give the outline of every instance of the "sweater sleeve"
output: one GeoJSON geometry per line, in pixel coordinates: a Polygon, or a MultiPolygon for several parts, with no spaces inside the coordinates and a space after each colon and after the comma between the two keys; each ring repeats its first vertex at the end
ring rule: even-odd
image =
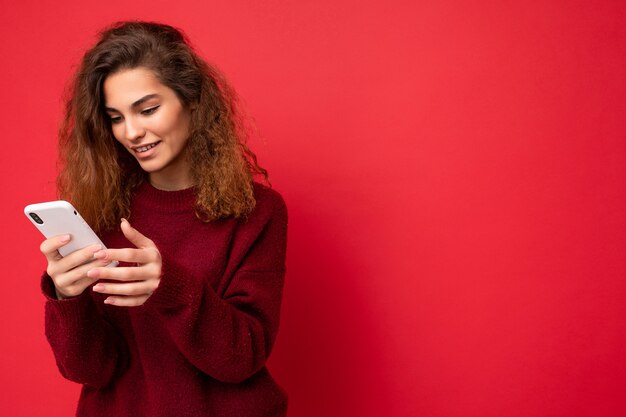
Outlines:
{"type": "Polygon", "coordinates": [[[105,387],[117,374],[125,369],[127,360],[126,347],[121,337],[111,324],[107,322],[99,311],[88,289],[79,296],[68,299],[58,300],[55,295],[54,284],[48,274],[44,274],[42,278],[42,290],[47,300],[45,307],[45,333],[54,354],[58,368],[63,376],[69,380],[96,388],[105,387]]]}
{"type": "Polygon", "coordinates": [[[174,259],[163,257],[162,282],[146,303],[161,314],[168,330],[183,355],[201,371],[218,380],[229,383],[238,383],[252,376],[264,366],[272,348],[277,333],[285,270],[287,223],[287,212],[282,198],[274,192],[270,205],[263,208],[259,214],[249,220],[235,238],[229,264],[224,276],[227,285],[216,292],[203,277],[195,277],[174,259]]]}

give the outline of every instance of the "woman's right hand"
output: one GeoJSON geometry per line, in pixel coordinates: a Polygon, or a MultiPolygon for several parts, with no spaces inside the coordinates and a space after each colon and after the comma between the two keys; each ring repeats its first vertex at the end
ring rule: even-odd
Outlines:
{"type": "Polygon", "coordinates": [[[102,249],[101,245],[92,245],[74,252],[65,257],[61,256],[58,249],[67,244],[71,239],[71,235],[60,235],[45,240],[40,247],[41,252],[46,256],[48,263],[46,271],[53,280],[57,297],[60,300],[77,296],[83,293],[85,289],[93,285],[97,278],[89,278],[86,272],[95,267],[104,266],[108,265],[110,261],[94,259],[93,254],[102,249]]]}

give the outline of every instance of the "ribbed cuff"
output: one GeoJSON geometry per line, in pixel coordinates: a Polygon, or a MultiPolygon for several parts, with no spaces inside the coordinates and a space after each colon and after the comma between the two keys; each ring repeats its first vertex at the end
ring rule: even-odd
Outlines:
{"type": "Polygon", "coordinates": [[[83,324],[86,319],[90,318],[92,313],[97,313],[95,304],[91,296],[89,288],[78,296],[61,300],[57,299],[54,284],[50,276],[45,272],[41,281],[41,287],[43,294],[47,300],[46,305],[46,310],[54,315],[64,323],[64,327],[72,327],[83,324]]]}
{"type": "Polygon", "coordinates": [[[48,301],[59,301],[56,296],[56,292],[55,289],[54,284],[50,276],[45,272],[44,273],[41,278],[41,289],[44,296],[48,301]]]}

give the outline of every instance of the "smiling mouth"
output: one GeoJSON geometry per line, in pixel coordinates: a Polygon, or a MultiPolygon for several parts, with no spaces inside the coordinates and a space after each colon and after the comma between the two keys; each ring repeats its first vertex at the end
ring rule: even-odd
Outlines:
{"type": "Polygon", "coordinates": [[[137,147],[138,148],[133,148],[134,152],[138,153],[142,153],[146,152],[151,149],[158,145],[160,142],[161,141],[143,146],[137,147]]]}

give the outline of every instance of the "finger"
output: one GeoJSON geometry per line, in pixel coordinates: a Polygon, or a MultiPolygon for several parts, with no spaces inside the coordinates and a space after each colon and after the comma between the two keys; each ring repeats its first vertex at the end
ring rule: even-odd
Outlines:
{"type": "Polygon", "coordinates": [[[87,272],[87,276],[91,278],[102,279],[108,279],[120,281],[142,281],[159,278],[159,272],[156,268],[146,264],[145,266],[108,268],[98,267],[91,269],[87,272]]]}
{"type": "Polygon", "coordinates": [[[102,249],[101,245],[96,244],[76,251],[60,259],[54,260],[49,260],[48,273],[51,276],[69,271],[89,261],[94,258],[94,253],[102,249]]]}
{"type": "Polygon", "coordinates": [[[62,299],[68,298],[75,297],[83,293],[89,286],[93,285],[94,281],[93,279],[86,277],[73,282],[69,285],[61,286],[54,286],[57,294],[57,298],[62,299]]]}
{"type": "Polygon", "coordinates": [[[53,280],[57,295],[57,298],[62,299],[76,296],[82,294],[85,289],[93,284],[96,280],[87,276],[87,268],[92,267],[94,263],[99,266],[104,266],[108,261],[95,260],[86,265],[82,266],[58,275],[51,275],[53,280]]]}
{"type": "Polygon", "coordinates": [[[122,307],[130,307],[143,305],[150,295],[143,295],[141,296],[129,296],[125,297],[121,296],[112,296],[105,299],[103,303],[122,307]]]}
{"type": "Polygon", "coordinates": [[[64,274],[59,275],[53,278],[54,285],[58,293],[62,294],[65,298],[75,296],[80,294],[88,287],[94,284],[98,280],[87,276],[86,271],[83,271],[80,275],[75,269],[64,274]]]}
{"type": "Polygon", "coordinates": [[[121,229],[126,238],[137,247],[139,248],[156,247],[153,241],[148,238],[132,227],[126,219],[122,219],[121,224],[121,229]]]}
{"type": "Polygon", "coordinates": [[[158,285],[150,281],[138,281],[140,282],[120,283],[98,283],[93,288],[94,291],[99,293],[113,295],[134,296],[151,295],[158,285]]]}
{"type": "Polygon", "coordinates": [[[60,235],[49,238],[43,241],[40,246],[40,250],[46,257],[48,261],[55,261],[62,258],[58,251],[58,249],[66,244],[71,240],[71,236],[68,234],[60,235]]]}
{"type": "Polygon", "coordinates": [[[94,253],[94,257],[98,259],[116,260],[131,263],[145,264],[146,263],[157,261],[159,257],[157,249],[144,248],[140,249],[125,248],[123,249],[104,249],[94,253]]]}
{"type": "Polygon", "coordinates": [[[105,267],[111,262],[107,260],[93,260],[68,271],[57,274],[53,279],[56,286],[67,286],[72,285],[77,282],[83,279],[87,278],[93,282],[94,282],[99,278],[91,277],[87,276],[88,271],[97,267],[105,267]]]}

